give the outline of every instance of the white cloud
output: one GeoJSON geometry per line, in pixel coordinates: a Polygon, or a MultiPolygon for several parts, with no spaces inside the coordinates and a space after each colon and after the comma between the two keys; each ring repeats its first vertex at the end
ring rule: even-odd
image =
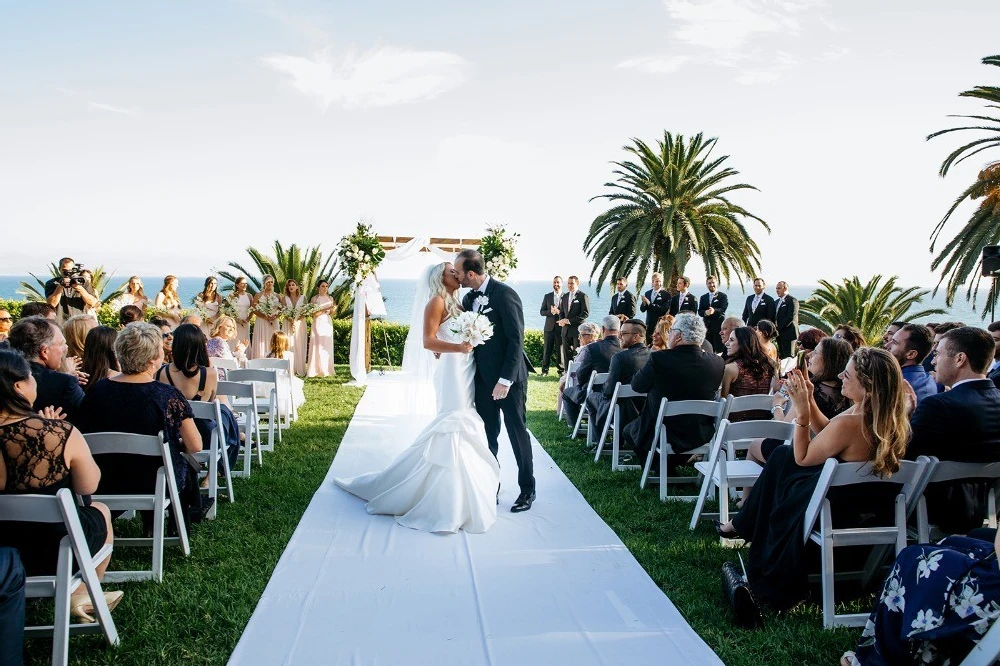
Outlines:
{"type": "Polygon", "coordinates": [[[416,51],[392,47],[379,47],[360,55],[351,52],[340,58],[335,58],[329,48],[308,57],[274,54],[261,59],[268,66],[291,77],[291,84],[306,96],[315,99],[324,110],[335,104],[348,108],[383,107],[430,99],[460,85],[464,78],[464,60],[456,54],[436,51],[416,51]]]}
{"type": "Polygon", "coordinates": [[[135,115],[135,109],[126,108],[92,101],[87,105],[91,108],[97,109],[114,113],[126,115],[135,115]]]}
{"type": "Polygon", "coordinates": [[[682,55],[646,56],[629,59],[618,64],[618,68],[635,69],[649,73],[661,74],[674,72],[681,68],[691,58],[682,55]]]}

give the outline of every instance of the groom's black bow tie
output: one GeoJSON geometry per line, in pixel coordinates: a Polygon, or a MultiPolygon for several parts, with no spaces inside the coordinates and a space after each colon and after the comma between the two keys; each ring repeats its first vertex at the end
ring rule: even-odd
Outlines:
{"type": "Polygon", "coordinates": [[[484,296],[484,293],[481,291],[473,289],[470,293],[471,298],[474,300],[479,297],[484,296]]]}

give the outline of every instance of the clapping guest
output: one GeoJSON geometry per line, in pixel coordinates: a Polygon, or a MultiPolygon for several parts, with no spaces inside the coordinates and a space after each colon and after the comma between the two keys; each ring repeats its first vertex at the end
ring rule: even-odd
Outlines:
{"type": "Polygon", "coordinates": [[[309,345],[307,377],[323,377],[335,375],[334,362],[334,339],[333,318],[337,308],[335,300],[329,295],[329,282],[324,279],[317,284],[317,293],[311,300],[311,304],[317,309],[313,316],[313,322],[309,345]]]}
{"type": "Polygon", "coordinates": [[[652,351],[662,351],[667,349],[667,341],[670,330],[674,322],[674,316],[667,314],[660,318],[656,325],[652,338],[652,344],[649,349],[652,351]]]}
{"type": "Polygon", "coordinates": [[[118,332],[114,328],[99,326],[92,329],[87,335],[82,367],[83,372],[90,378],[85,389],[85,394],[98,380],[114,376],[120,372],[120,368],[114,348],[118,332]]]}
{"type": "Polygon", "coordinates": [[[251,358],[266,358],[269,352],[271,337],[278,328],[277,324],[281,303],[279,295],[274,291],[275,281],[274,276],[264,275],[262,282],[263,288],[253,299],[251,311],[256,316],[251,337],[251,358]]]}
{"type": "MultiPolygon", "coordinates": [[[[724,397],[731,395],[735,397],[769,393],[775,378],[777,364],[764,351],[757,331],[749,327],[742,327],[734,330],[727,341],[727,355],[728,359],[722,379],[720,395],[724,397]]],[[[733,422],[749,420],[763,420],[770,419],[771,415],[768,411],[748,410],[731,414],[729,420],[733,422]]]]}
{"type": "Polygon", "coordinates": [[[772,321],[765,319],[759,321],[755,327],[761,341],[761,346],[767,356],[777,362],[779,358],[778,350],[774,343],[777,335],[777,329],[772,321]]]}
{"type": "Polygon", "coordinates": [[[213,276],[208,276],[204,283],[203,290],[195,298],[195,303],[201,312],[201,323],[199,325],[206,337],[211,335],[211,331],[219,316],[221,305],[221,297],[218,292],[218,280],[213,276]]]}
{"type": "MultiPolygon", "coordinates": [[[[237,326],[235,320],[231,317],[224,315],[218,319],[212,331],[212,337],[207,340],[206,347],[208,358],[221,358],[235,360],[241,367],[247,363],[246,351],[249,345],[249,340],[235,341],[235,348],[231,350],[230,343],[236,339],[237,326]]],[[[221,367],[220,369],[219,378],[224,379],[221,367]]]]}
{"type": "Polygon", "coordinates": [[[862,333],[858,328],[850,324],[842,324],[835,329],[833,337],[839,339],[844,339],[856,350],[865,345],[865,341],[862,333]]]}
{"type": "Polygon", "coordinates": [[[248,292],[248,283],[245,277],[242,276],[235,279],[233,293],[228,297],[235,307],[236,313],[235,319],[237,327],[235,340],[239,340],[250,339],[250,324],[251,310],[253,303],[253,299],[248,292]]]}
{"type": "Polygon", "coordinates": [[[31,371],[37,386],[34,410],[38,411],[50,406],[59,412],[70,422],[76,424],[84,394],[79,382],[75,376],[61,371],[67,347],[64,335],[55,321],[36,316],[21,319],[12,327],[9,338],[11,348],[21,353],[30,363],[31,371]]]}
{"type": "MultiPolygon", "coordinates": [[[[307,336],[306,325],[303,317],[297,316],[295,317],[286,317],[282,323],[282,329],[288,337],[292,354],[293,374],[300,376],[306,375],[307,353],[307,336]]],[[[299,310],[306,304],[306,297],[301,292],[298,282],[293,279],[288,279],[285,284],[283,306],[287,310],[299,310]]]]}
{"type": "Polygon", "coordinates": [[[166,311],[163,317],[173,328],[180,324],[180,318],[181,305],[177,290],[179,282],[177,277],[172,275],[167,275],[164,279],[163,285],[160,291],[156,295],[154,304],[156,308],[166,311]]]}

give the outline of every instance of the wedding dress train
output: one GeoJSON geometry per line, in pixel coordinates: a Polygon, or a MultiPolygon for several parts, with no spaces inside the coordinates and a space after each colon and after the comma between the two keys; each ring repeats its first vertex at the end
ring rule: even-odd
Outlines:
{"type": "MultiPolygon", "coordinates": [[[[455,532],[461,529],[474,533],[486,532],[496,520],[496,495],[499,483],[499,465],[489,449],[482,420],[475,410],[473,401],[475,368],[472,354],[444,353],[436,363],[433,384],[437,402],[437,414],[411,445],[399,454],[384,470],[345,479],[335,478],[334,482],[351,493],[367,501],[367,511],[371,514],[394,515],[398,524],[414,529],[433,532],[455,532]]],[[[437,338],[449,342],[457,341],[448,328],[453,319],[448,319],[438,329],[437,338]]]]}

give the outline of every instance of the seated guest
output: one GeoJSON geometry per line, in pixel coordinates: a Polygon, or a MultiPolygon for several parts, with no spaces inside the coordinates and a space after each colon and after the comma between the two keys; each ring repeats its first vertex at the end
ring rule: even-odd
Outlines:
{"type": "MultiPolygon", "coordinates": [[[[889,350],[891,341],[896,332],[906,325],[907,322],[899,321],[893,321],[887,326],[882,338],[882,347],[889,350]]],[[[933,333],[931,331],[931,337],[933,337],[933,333]]]]}
{"type": "MultiPolygon", "coordinates": [[[[282,371],[278,375],[278,401],[279,415],[284,417],[293,409],[293,405],[288,402],[287,397],[290,393],[295,409],[305,403],[304,388],[304,381],[292,372],[287,375],[282,371]]],[[[291,350],[291,337],[282,331],[277,331],[272,334],[268,358],[289,360],[291,365],[294,369],[294,354],[291,350]]]]}
{"type": "Polygon", "coordinates": [[[622,349],[619,338],[620,328],[620,322],[617,317],[609,315],[602,318],[602,332],[603,338],[588,348],[588,352],[577,368],[577,385],[563,390],[564,409],[569,417],[568,423],[574,424],[585,401],[587,386],[593,373],[607,373],[610,367],[611,358],[622,349]]]}
{"type": "MultiPolygon", "coordinates": [[[[138,321],[119,332],[115,348],[122,372],[112,378],[97,380],[86,396],[82,409],[84,416],[83,432],[125,432],[148,435],[157,435],[162,432],[170,446],[175,476],[185,518],[200,519],[202,506],[196,471],[184,455],[202,451],[202,441],[187,399],[175,388],[155,381],[155,373],[163,364],[163,337],[158,327],[138,321]]],[[[163,465],[158,458],[124,456],[102,456],[101,465],[103,473],[99,490],[101,494],[145,493],[152,490],[157,470],[163,465]]]]}
{"type": "Polygon", "coordinates": [[[0,550],[0,666],[23,666],[23,642],[25,619],[25,591],[26,577],[17,549],[2,546],[0,550]]]}
{"type": "MultiPolygon", "coordinates": [[[[736,397],[769,393],[774,382],[777,368],[774,359],[764,352],[760,335],[752,327],[742,327],[734,330],[727,341],[727,354],[729,361],[725,367],[720,393],[723,398],[730,395],[736,397]]],[[[729,420],[733,422],[749,420],[769,420],[772,414],[765,410],[748,410],[730,414],[729,420]]]]}
{"type": "MultiPolygon", "coordinates": [[[[231,317],[223,315],[216,322],[212,330],[212,337],[207,340],[206,347],[209,358],[222,358],[236,361],[241,367],[247,363],[246,351],[249,346],[249,340],[243,340],[236,342],[234,348],[229,347],[231,342],[236,339],[237,327],[235,320],[231,317]]],[[[220,367],[219,379],[225,379],[220,367]]]]}
{"type": "MultiPolygon", "coordinates": [[[[587,400],[588,416],[600,431],[613,406],[610,401],[614,393],[616,384],[620,382],[624,386],[630,386],[634,375],[644,367],[651,352],[645,345],[645,324],[639,319],[628,319],[622,324],[620,335],[622,351],[613,355],[610,363],[607,380],[604,384],[601,391],[592,393],[587,400]]],[[[637,398],[622,401],[621,424],[629,424],[638,414],[645,400],[637,398]]]]}
{"type": "Polygon", "coordinates": [[[170,326],[169,322],[165,319],[155,317],[151,319],[150,323],[160,329],[162,337],[162,346],[164,354],[164,362],[168,363],[172,361],[173,327],[170,326]]]}
{"type": "MultiPolygon", "coordinates": [[[[842,462],[871,462],[871,473],[886,479],[898,470],[909,436],[909,428],[906,418],[907,399],[899,366],[885,349],[862,347],[855,352],[842,375],[844,396],[853,401],[854,407],[824,423],[813,423],[810,402],[814,387],[799,370],[792,370],[788,380],[789,395],[797,413],[792,446],[782,446],[773,451],[757,482],[747,496],[743,507],[729,523],[715,527],[723,538],[740,537],[751,543],[747,565],[748,582],[757,601],[778,611],[790,608],[808,597],[807,554],[802,537],[805,512],[825,461],[833,457],[842,462]],[[819,431],[814,439],[811,430],[819,431]]],[[[859,517],[838,504],[835,516],[849,524],[858,524],[859,517]]],[[[864,502],[857,502],[859,513],[881,508],[867,496],[864,502]]],[[[895,495],[898,489],[887,484],[895,495]]],[[[858,488],[851,497],[857,499],[858,488]]]]}
{"type": "Polygon", "coordinates": [[[63,363],[62,371],[76,375],[81,385],[85,385],[88,377],[80,372],[85,345],[86,334],[99,324],[95,316],[88,314],[70,316],[62,326],[63,333],[66,340],[67,348],[63,363]]]}
{"type": "Polygon", "coordinates": [[[666,341],[671,327],[674,321],[674,317],[668,314],[660,318],[656,325],[652,338],[652,344],[650,348],[651,351],[662,351],[666,349],[667,345],[666,341]]]}
{"type": "Polygon", "coordinates": [[[913,388],[918,404],[925,398],[938,393],[937,384],[922,365],[923,360],[930,352],[933,335],[927,327],[917,324],[905,323],[898,327],[889,339],[886,347],[897,360],[901,367],[904,380],[913,388]]]}
{"type": "MultiPolygon", "coordinates": [[[[965,326],[963,322],[943,322],[928,326],[934,334],[931,348],[931,352],[924,360],[923,364],[926,370],[933,376],[934,374],[933,360],[939,343],[943,335],[951,330],[965,326]]],[[[939,393],[945,390],[945,386],[939,383],[938,388],[939,393]]]]}
{"type": "Polygon", "coordinates": [[[994,321],[986,328],[994,341],[995,347],[993,360],[987,372],[987,378],[991,379],[996,386],[1000,387],[1000,321],[994,321]]]}
{"type": "Polygon", "coordinates": [[[202,326],[202,318],[197,314],[188,314],[181,319],[179,325],[189,324],[200,327],[202,326]]]}
{"type": "Polygon", "coordinates": [[[9,340],[12,349],[20,352],[30,363],[31,371],[37,384],[37,388],[34,409],[38,411],[46,407],[53,407],[71,423],[76,424],[79,417],[79,409],[84,397],[84,393],[76,377],[60,371],[66,351],[66,342],[61,330],[55,321],[36,316],[20,319],[12,328],[9,340]]]}
{"type": "Polygon", "coordinates": [[[720,334],[723,345],[723,350],[721,356],[724,361],[728,362],[728,356],[725,347],[732,331],[746,325],[740,317],[734,316],[729,316],[724,319],[720,330],[720,334]]]}
{"type": "MultiPolygon", "coordinates": [[[[653,441],[660,402],[664,397],[671,401],[690,400],[714,400],[722,380],[725,364],[717,355],[705,352],[702,346],[705,340],[706,330],[703,320],[694,313],[678,314],[669,333],[667,350],[651,353],[648,362],[633,378],[631,385],[634,390],[648,394],[645,406],[640,417],[632,421],[623,431],[625,443],[632,448],[639,463],[644,463],[653,441]]],[[[714,418],[695,415],[680,415],[665,419],[669,441],[675,452],[680,453],[704,445],[714,436],[715,427],[714,418]]],[[[668,463],[669,468],[673,468],[689,456],[672,456],[668,463]]],[[[654,460],[654,470],[658,463],[654,460]]]]}
{"type": "MultiPolygon", "coordinates": [[[[994,351],[994,342],[986,330],[970,327],[962,327],[945,332],[939,342],[934,361],[938,380],[951,387],[949,391],[926,397],[919,403],[911,418],[913,434],[906,454],[912,460],[921,455],[935,456],[942,461],[975,462],[1000,462],[1000,391],[985,375],[994,351]]],[[[981,526],[987,510],[987,488],[985,482],[956,482],[929,485],[925,493],[929,521],[948,533],[965,533],[970,529],[981,526]]]]}
{"type": "Polygon", "coordinates": [[[579,385],[578,376],[578,367],[586,358],[586,350],[589,345],[597,340],[600,335],[600,328],[594,322],[585,322],[578,327],[579,344],[580,344],[576,359],[577,364],[571,372],[568,371],[561,376],[559,383],[558,399],[561,403],[564,390],[572,377],[574,385],[579,385]]]}
{"type": "Polygon", "coordinates": [[[833,337],[846,340],[852,347],[855,350],[865,345],[864,337],[860,330],[855,326],[848,324],[844,324],[837,327],[834,332],[833,337]]]}
{"type": "Polygon", "coordinates": [[[777,327],[769,320],[766,319],[758,321],[755,327],[761,341],[761,347],[765,354],[773,360],[778,362],[778,350],[775,344],[777,333],[777,327]]]}
{"type": "Polygon", "coordinates": [[[810,352],[816,349],[820,341],[828,336],[822,330],[815,328],[811,328],[801,332],[796,340],[796,346],[799,351],[803,351],[810,352]]]}
{"type": "Polygon", "coordinates": [[[46,319],[53,320],[57,319],[56,309],[45,302],[37,301],[30,301],[23,304],[21,310],[19,319],[22,319],[34,316],[40,316],[46,319]]]}
{"type": "Polygon", "coordinates": [[[890,570],[855,651],[845,653],[840,662],[841,666],[893,665],[960,664],[996,620],[1000,596],[1000,572],[996,563],[1000,554],[1000,532],[991,542],[965,537],[949,537],[937,544],[909,546],[900,552],[890,570]]]}
{"type": "Polygon", "coordinates": [[[6,341],[13,323],[13,318],[8,310],[0,308],[0,342],[4,342],[6,341]]]}
{"type": "Polygon", "coordinates": [[[143,320],[143,313],[142,309],[135,305],[124,305],[119,311],[119,322],[120,328],[123,328],[129,324],[134,322],[143,320]]]}
{"type": "MultiPolygon", "coordinates": [[[[54,417],[51,409],[42,410],[41,416],[35,412],[36,384],[28,363],[23,356],[12,350],[0,350],[0,495],[37,494],[54,495],[61,489],[69,487],[76,496],[95,494],[101,474],[80,431],[66,421],[54,417]]],[[[67,534],[63,523],[4,522],[0,535],[0,545],[19,549],[27,576],[54,575],[57,569],[59,542],[67,534]]],[[[108,507],[96,502],[84,507],[77,502],[77,512],[90,553],[95,554],[106,544],[114,543],[108,507]]],[[[70,611],[81,622],[93,622],[93,605],[82,583],[71,595],[70,611]]],[[[122,592],[106,592],[106,598],[112,608],[120,600],[122,592]]],[[[98,576],[102,578],[110,560],[110,556],[96,565],[98,576]]]]}
{"type": "Polygon", "coordinates": [[[98,380],[116,375],[121,371],[114,348],[118,333],[115,329],[104,326],[98,326],[90,331],[87,336],[82,368],[90,379],[86,388],[85,393],[98,380]]]}

